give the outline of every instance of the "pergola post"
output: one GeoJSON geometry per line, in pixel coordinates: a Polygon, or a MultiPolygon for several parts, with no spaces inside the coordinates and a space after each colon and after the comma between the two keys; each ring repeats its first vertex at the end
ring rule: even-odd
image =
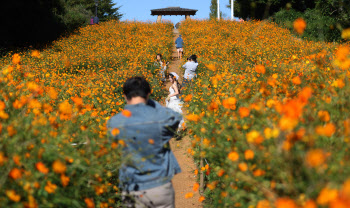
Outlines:
{"type": "Polygon", "coordinates": [[[158,15],[157,19],[157,23],[161,23],[162,15],[158,15]]]}

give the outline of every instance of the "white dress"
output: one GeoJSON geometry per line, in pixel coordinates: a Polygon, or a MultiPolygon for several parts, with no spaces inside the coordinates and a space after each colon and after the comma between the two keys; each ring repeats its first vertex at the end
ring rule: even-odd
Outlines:
{"type": "MultiPolygon", "coordinates": [[[[181,114],[182,114],[182,107],[183,103],[178,96],[177,94],[176,96],[172,96],[169,101],[166,101],[166,107],[167,107],[181,114]]],[[[169,89],[169,93],[171,94],[175,93],[175,91],[172,86],[169,89]]],[[[182,123],[183,125],[184,120],[182,119],[179,125],[179,129],[181,129],[182,123]]]]}

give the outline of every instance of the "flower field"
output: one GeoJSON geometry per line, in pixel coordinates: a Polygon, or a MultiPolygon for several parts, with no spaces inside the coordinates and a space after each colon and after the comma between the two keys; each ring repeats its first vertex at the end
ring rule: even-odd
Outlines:
{"type": "Polygon", "coordinates": [[[122,110],[125,102],[122,96],[122,85],[127,78],[133,75],[144,75],[153,87],[153,99],[159,100],[165,95],[158,74],[158,69],[154,67],[153,62],[157,53],[161,53],[165,58],[170,57],[172,45],[172,24],[160,24],[111,21],[98,25],[84,27],[69,37],[58,40],[43,51],[31,50],[18,54],[11,54],[0,59],[0,190],[0,207],[25,207],[29,208],[44,207],[118,207],[119,194],[116,178],[120,161],[117,143],[109,143],[105,124],[109,117],[122,110]]]}
{"type": "MultiPolygon", "coordinates": [[[[206,175],[205,200],[207,207],[248,207],[267,208],[272,207],[281,208],[350,207],[350,159],[349,155],[350,141],[350,47],[346,45],[305,41],[294,36],[288,31],[268,22],[194,21],[184,21],[180,29],[184,39],[186,56],[196,54],[199,58],[198,79],[184,90],[184,99],[187,103],[187,127],[192,137],[192,148],[187,150],[197,158],[203,157],[207,163],[197,171],[203,171],[206,175]]],[[[301,34],[306,25],[299,22],[294,23],[297,32],[301,34]]]]}

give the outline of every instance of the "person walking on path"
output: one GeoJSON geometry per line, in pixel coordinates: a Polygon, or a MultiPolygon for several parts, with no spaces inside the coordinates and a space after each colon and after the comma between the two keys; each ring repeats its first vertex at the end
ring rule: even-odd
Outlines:
{"type": "Polygon", "coordinates": [[[177,50],[178,59],[181,59],[183,54],[183,46],[184,42],[181,35],[180,34],[178,38],[177,38],[175,42],[177,50]]]}
{"type": "Polygon", "coordinates": [[[134,77],[128,79],[123,86],[123,93],[127,104],[122,112],[114,116],[107,122],[108,133],[123,146],[121,159],[123,158],[122,164],[119,170],[119,185],[122,191],[122,199],[124,206],[140,208],[143,207],[151,207],[174,208],[175,200],[175,195],[172,183],[171,181],[174,175],[181,172],[180,167],[169,145],[169,141],[173,136],[182,118],[180,114],[168,108],[162,106],[157,102],[149,99],[151,92],[151,88],[148,82],[142,77],[134,77]]]}
{"type": "Polygon", "coordinates": [[[182,66],[185,70],[183,78],[182,86],[184,87],[190,83],[196,76],[196,70],[198,66],[197,57],[196,55],[193,55],[188,58],[188,62],[187,62],[182,66]]]}

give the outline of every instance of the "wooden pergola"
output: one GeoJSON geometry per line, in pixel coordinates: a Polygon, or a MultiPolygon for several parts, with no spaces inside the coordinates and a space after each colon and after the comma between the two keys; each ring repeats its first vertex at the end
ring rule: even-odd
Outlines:
{"type": "Polygon", "coordinates": [[[185,17],[186,19],[190,17],[190,15],[195,15],[198,10],[189,9],[177,7],[166,7],[168,8],[157,9],[151,10],[151,15],[158,15],[157,19],[157,23],[161,22],[162,16],[165,15],[185,15],[185,17]]]}

